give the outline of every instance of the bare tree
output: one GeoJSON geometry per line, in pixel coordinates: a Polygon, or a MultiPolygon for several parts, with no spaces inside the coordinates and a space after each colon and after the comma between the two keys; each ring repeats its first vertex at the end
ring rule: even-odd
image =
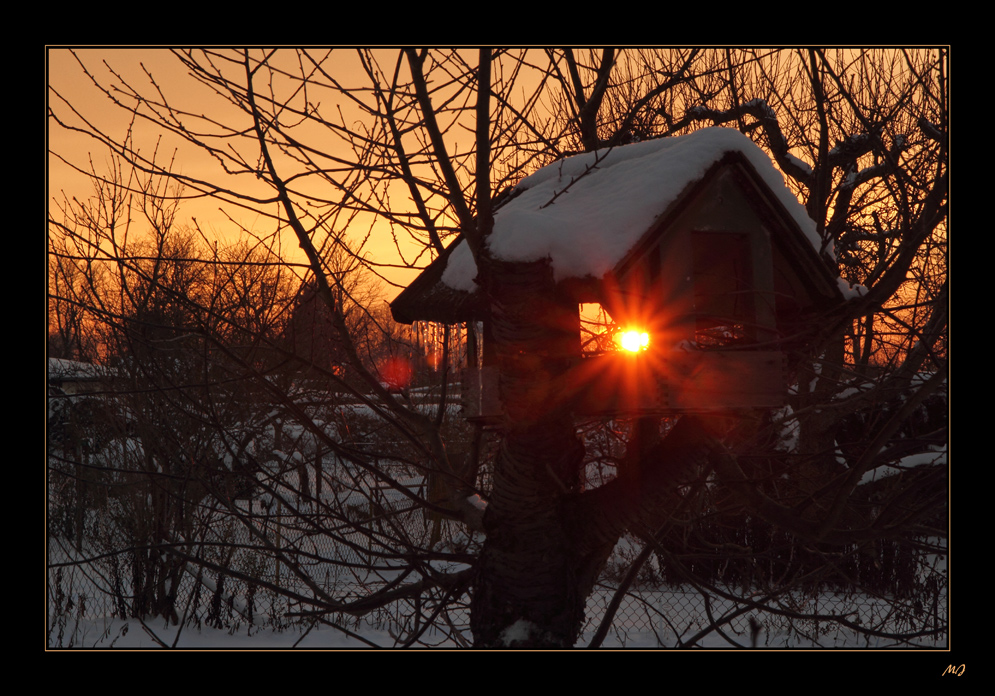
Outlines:
{"type": "MultiPolygon", "coordinates": [[[[886,546],[944,549],[946,467],[928,467],[866,486],[864,475],[946,441],[945,414],[926,415],[927,402],[946,393],[946,55],[944,51],[544,51],[396,51],[174,51],[185,71],[216,98],[219,110],[184,105],[150,76],[142,83],[85,72],[106,98],[169,140],[210,155],[218,166],[214,176],[184,174],[135,148],[129,136],[104,132],[52,89],[49,114],[53,125],[86,134],[137,173],[101,197],[118,220],[127,193],[152,193],[149,224],[154,234],[173,199],[209,196],[230,210],[251,210],[277,233],[244,232],[267,262],[283,259],[274,240],[286,231],[305,254],[308,283],[337,356],[327,363],[307,354],[310,382],[274,380],[267,366],[233,346],[249,343],[301,364],[286,342],[272,339],[260,315],[279,301],[266,292],[248,304],[225,301],[217,290],[180,302],[194,313],[163,323],[198,329],[204,352],[222,356],[233,378],[252,384],[261,416],[204,409],[197,414],[220,442],[230,469],[251,473],[261,504],[239,505],[199,474],[201,508],[222,513],[251,535],[247,548],[282,577],[240,570],[198,545],[162,542],[174,557],[212,572],[257,582],[300,603],[299,613],[349,630],[345,618],[390,608],[401,627],[397,645],[415,644],[440,626],[458,645],[467,639],[447,622],[469,599],[473,645],[575,646],[582,630],[586,604],[621,537],[630,535],[644,545],[630,576],[654,553],[676,578],[716,589],[716,575],[687,561],[694,556],[748,565],[752,540],[714,533],[707,520],[762,520],[770,572],[747,579],[765,587],[761,600],[739,599],[747,609],[769,606],[804,582],[846,581],[839,558],[872,557],[886,546]],[[621,444],[606,484],[586,486],[588,468],[605,459],[565,405],[536,397],[568,368],[534,332],[555,314],[556,285],[548,263],[507,262],[488,251],[495,209],[522,176],[567,154],[690,131],[701,125],[735,125],[768,151],[820,229],[825,264],[862,290],[801,342],[790,362],[799,388],[789,412],[686,416],[668,423],[644,421],[610,434],[621,444]],[[492,457],[483,433],[457,418],[445,370],[429,407],[383,379],[385,363],[368,342],[389,333],[384,317],[356,295],[343,268],[379,272],[356,229],[389,229],[403,264],[421,268],[459,238],[471,249],[492,328],[507,419],[492,457]],[[806,563],[783,564],[798,542],[813,551],[806,563]],[[350,574],[351,583],[328,584],[321,574],[350,574]],[[239,341],[202,327],[228,325],[239,341]],[[316,551],[315,538],[329,539],[335,553],[316,551]],[[183,189],[147,189],[160,180],[183,189]],[[797,445],[783,443],[797,429],[797,445]]],[[[172,385],[197,409],[216,403],[210,389],[188,383],[172,385]]],[[[145,270],[131,249],[117,245],[111,260],[159,280],[158,265],[145,270]]],[[[99,252],[68,249],[59,242],[51,253],[81,265],[99,252]]],[[[117,317],[121,311],[83,296],[75,302],[97,316],[117,317]]],[[[216,271],[213,281],[232,289],[235,276],[216,271]]],[[[216,260],[217,268],[250,268],[216,260]]]]}

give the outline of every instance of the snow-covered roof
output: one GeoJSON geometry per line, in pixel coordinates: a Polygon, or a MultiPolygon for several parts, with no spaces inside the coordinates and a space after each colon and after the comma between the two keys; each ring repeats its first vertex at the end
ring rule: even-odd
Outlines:
{"type": "MultiPolygon", "coordinates": [[[[496,211],[493,231],[489,238],[489,249],[494,258],[509,261],[533,261],[549,257],[556,280],[589,276],[599,278],[611,271],[689,184],[701,179],[711,166],[730,151],[743,154],[816,250],[822,245],[814,223],[787,187],[767,155],[746,136],[731,128],[706,128],[688,135],[647,141],[578,155],[550,164],[522,180],[516,188],[515,197],[496,211]]],[[[449,257],[441,281],[452,289],[473,292],[476,267],[467,244],[461,241],[449,257]]]]}

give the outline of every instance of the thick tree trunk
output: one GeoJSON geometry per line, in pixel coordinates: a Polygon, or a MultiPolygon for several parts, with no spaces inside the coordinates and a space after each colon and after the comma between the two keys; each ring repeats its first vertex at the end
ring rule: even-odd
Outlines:
{"type": "Polygon", "coordinates": [[[494,490],[485,519],[487,535],[471,608],[471,623],[476,645],[491,647],[573,647],[583,626],[585,602],[620,536],[627,531],[650,538],[667,522],[680,502],[679,486],[696,473],[696,465],[708,457],[716,428],[707,418],[686,417],[680,420],[664,440],[634,454],[617,479],[593,491],[564,490],[558,479],[571,469],[575,471],[583,455],[570,421],[550,422],[507,435],[495,470],[494,490]]]}
{"type": "Polygon", "coordinates": [[[505,415],[503,443],[495,465],[492,490],[484,521],[486,536],[471,601],[471,627],[477,647],[574,647],[583,626],[585,602],[620,535],[630,528],[649,536],[659,528],[679,499],[675,488],[693,462],[706,455],[712,432],[701,419],[683,419],[661,443],[652,433],[652,420],[643,423],[618,480],[589,492],[580,490],[584,448],[577,436],[570,408],[570,394],[576,390],[564,380],[567,369],[580,353],[577,307],[558,297],[548,263],[531,264],[496,264],[491,280],[493,343],[500,371],[500,388],[505,415]]]}
{"type": "Polygon", "coordinates": [[[582,627],[585,597],[581,597],[571,556],[569,528],[565,523],[563,500],[577,492],[584,449],[578,440],[560,381],[571,359],[580,351],[576,308],[557,300],[551,270],[545,262],[530,264],[495,264],[492,285],[493,342],[500,370],[500,389],[506,417],[503,442],[495,467],[492,492],[484,519],[486,537],[471,605],[471,627],[477,647],[572,647],[582,627]]]}
{"type": "Polygon", "coordinates": [[[471,624],[475,645],[489,647],[573,647],[583,623],[585,596],[581,595],[570,543],[570,531],[565,521],[563,501],[568,494],[558,473],[577,467],[583,454],[569,421],[547,421],[506,436],[496,464],[493,491],[484,520],[487,535],[481,559],[471,607],[471,624]]]}

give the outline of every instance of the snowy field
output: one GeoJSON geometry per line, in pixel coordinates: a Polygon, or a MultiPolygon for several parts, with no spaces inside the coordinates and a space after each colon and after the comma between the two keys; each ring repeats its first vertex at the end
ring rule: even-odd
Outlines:
{"type": "MultiPolygon", "coordinates": [[[[755,648],[760,649],[870,649],[923,648],[946,649],[947,634],[918,639],[915,645],[860,634],[830,621],[820,622],[793,620],[759,612],[737,612],[736,618],[708,632],[709,623],[700,594],[676,590],[638,593],[624,603],[601,647],[605,649],[671,649],[700,635],[693,647],[711,649],[755,648]],[[751,642],[751,617],[757,631],[755,647],[751,642]]],[[[395,642],[389,626],[363,623],[349,627],[361,638],[353,638],[329,626],[292,626],[280,631],[244,624],[228,629],[188,626],[179,630],[158,619],[142,622],[135,619],[107,619],[69,620],[54,626],[49,636],[49,646],[89,649],[153,649],[167,647],[190,650],[211,649],[367,649],[373,646],[392,647],[395,642]]],[[[937,619],[945,625],[945,605],[918,614],[910,624],[907,617],[898,622],[888,619],[889,606],[866,597],[843,598],[826,595],[806,598],[804,605],[777,603],[781,607],[814,614],[844,614],[852,621],[883,628],[927,630],[937,619]]],[[[609,597],[605,592],[589,601],[587,629],[576,647],[588,646],[609,597]]],[[[457,649],[463,647],[447,637],[428,631],[417,648],[457,649]]],[[[736,612],[733,605],[713,599],[709,607],[713,618],[736,612]]]]}
{"type": "MultiPolygon", "coordinates": [[[[153,620],[144,625],[136,620],[111,619],[104,621],[91,621],[81,624],[75,649],[158,649],[164,647],[191,650],[218,649],[226,650],[353,649],[370,649],[369,645],[351,638],[332,628],[315,628],[309,631],[290,629],[278,632],[261,628],[243,629],[232,634],[225,630],[207,627],[178,629],[163,626],[161,621],[153,620]]],[[[776,635],[770,645],[758,644],[757,649],[889,649],[906,647],[889,640],[869,638],[844,631],[833,631],[833,640],[819,642],[794,640],[790,645],[785,645],[786,635],[779,642],[776,635]]],[[[602,645],[601,649],[669,649],[674,645],[661,645],[653,633],[629,634],[624,642],[612,634],[602,645]]],[[[362,636],[378,645],[391,646],[393,641],[388,631],[365,627],[362,636]]],[[[701,641],[697,647],[708,649],[734,649],[722,636],[712,635],[701,641]]],[[[434,647],[442,649],[460,649],[451,641],[445,640],[434,647]]],[[[918,647],[944,649],[946,644],[925,643],[918,647]]],[[[591,638],[589,633],[576,647],[583,648],[591,638]]],[[[739,639],[749,641],[747,636],[735,636],[739,639]]],[[[427,650],[433,646],[418,646],[427,650]]]]}

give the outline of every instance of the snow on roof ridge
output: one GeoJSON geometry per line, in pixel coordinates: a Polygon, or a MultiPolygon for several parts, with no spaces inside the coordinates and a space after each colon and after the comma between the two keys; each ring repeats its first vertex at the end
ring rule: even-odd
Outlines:
{"type": "MultiPolygon", "coordinates": [[[[543,167],[522,180],[516,188],[518,195],[495,213],[494,229],[489,239],[489,251],[497,258],[508,261],[532,261],[549,256],[557,281],[569,277],[601,277],[613,268],[687,186],[702,177],[713,164],[729,151],[741,151],[817,250],[822,246],[814,223],[785,185],[782,176],[765,153],[746,136],[733,128],[711,127],[683,136],[663,138],[572,156],[543,167]]],[[[456,290],[473,291],[476,268],[467,244],[461,241],[449,258],[441,281],[456,290]]]]}

